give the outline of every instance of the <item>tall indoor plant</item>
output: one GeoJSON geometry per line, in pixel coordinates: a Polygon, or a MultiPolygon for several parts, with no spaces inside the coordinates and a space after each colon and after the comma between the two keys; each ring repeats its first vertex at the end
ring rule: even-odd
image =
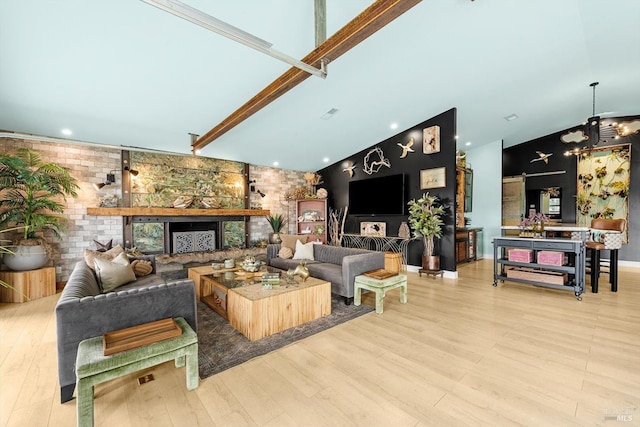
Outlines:
{"type": "Polygon", "coordinates": [[[439,256],[434,255],[434,238],[438,238],[442,237],[442,228],[444,224],[442,217],[445,211],[443,206],[439,204],[437,196],[430,196],[427,191],[421,198],[408,201],[409,213],[408,223],[413,231],[414,237],[422,237],[424,245],[422,264],[423,269],[430,270],[439,270],[439,256]]]}
{"type": "Polygon", "coordinates": [[[58,215],[64,211],[64,201],[68,195],[76,198],[79,187],[76,180],[70,174],[69,170],[54,163],[45,163],[39,153],[31,149],[20,148],[15,155],[0,154],[0,229],[9,225],[23,227],[22,239],[18,239],[10,250],[14,253],[4,254],[4,265],[15,270],[27,270],[42,267],[48,260],[48,255],[45,249],[45,241],[40,237],[40,233],[49,229],[56,238],[61,238],[60,234],[64,229],[64,218],[58,215]]]}
{"type": "Polygon", "coordinates": [[[272,233],[269,234],[269,243],[276,244],[281,242],[281,238],[280,238],[279,234],[287,223],[287,218],[282,214],[274,214],[266,216],[267,220],[270,225],[272,229],[272,233]]]}

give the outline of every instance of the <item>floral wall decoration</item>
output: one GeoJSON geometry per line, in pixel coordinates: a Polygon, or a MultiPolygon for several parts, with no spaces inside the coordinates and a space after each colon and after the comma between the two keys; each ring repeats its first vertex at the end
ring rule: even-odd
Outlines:
{"type": "MultiPolygon", "coordinates": [[[[596,149],[582,153],[578,156],[577,175],[577,221],[580,226],[590,226],[591,220],[597,218],[605,218],[609,219],[622,218],[628,219],[629,208],[628,203],[630,183],[630,164],[631,148],[629,144],[613,147],[606,147],[602,149],[596,149]]],[[[623,237],[623,243],[628,243],[628,233],[626,230],[623,237]]]]}

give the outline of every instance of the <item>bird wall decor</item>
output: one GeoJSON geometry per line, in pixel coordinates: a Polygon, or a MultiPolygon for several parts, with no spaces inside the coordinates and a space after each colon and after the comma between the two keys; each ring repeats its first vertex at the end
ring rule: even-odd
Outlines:
{"type": "Polygon", "coordinates": [[[352,165],[345,168],[343,168],[343,172],[348,172],[350,178],[352,178],[354,175],[354,171],[357,165],[356,163],[352,164],[352,165]]]}
{"type": "Polygon", "coordinates": [[[546,154],[540,151],[536,151],[536,152],[539,156],[539,158],[535,158],[530,161],[530,163],[532,163],[538,161],[544,161],[547,165],[548,163],[548,158],[554,154],[552,153],[546,154]]]}
{"type": "Polygon", "coordinates": [[[415,141],[413,137],[412,136],[406,145],[404,145],[399,142],[396,144],[402,148],[402,153],[399,158],[404,158],[407,156],[409,152],[414,152],[414,149],[411,147],[413,146],[415,141]]]}

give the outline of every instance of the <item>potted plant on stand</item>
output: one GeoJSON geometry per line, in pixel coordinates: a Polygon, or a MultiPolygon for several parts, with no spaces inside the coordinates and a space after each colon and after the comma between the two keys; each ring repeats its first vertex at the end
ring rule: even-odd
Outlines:
{"type": "Polygon", "coordinates": [[[274,244],[282,243],[279,234],[287,222],[287,218],[281,214],[275,214],[266,216],[267,220],[272,228],[272,233],[269,234],[269,243],[274,244]]]}
{"type": "Polygon", "coordinates": [[[408,202],[409,210],[409,215],[408,222],[413,231],[414,237],[423,237],[424,249],[422,260],[422,267],[424,270],[435,271],[440,269],[439,264],[439,256],[434,255],[434,238],[438,238],[442,237],[442,228],[444,224],[442,217],[444,213],[444,207],[437,204],[438,200],[436,196],[429,196],[429,193],[425,193],[422,197],[416,200],[412,200],[408,202]]]}
{"type": "Polygon", "coordinates": [[[60,232],[64,230],[64,218],[55,214],[64,212],[64,204],[60,202],[67,196],[77,197],[76,191],[79,187],[76,180],[70,175],[69,170],[54,163],[44,163],[39,153],[33,150],[23,148],[17,150],[17,156],[0,155],[0,229],[10,225],[24,228],[21,239],[18,239],[10,249],[12,253],[4,254],[3,262],[10,269],[20,271],[35,269],[44,266],[48,261],[49,256],[46,241],[40,236],[45,229],[51,231],[56,238],[60,238],[60,232]]]}

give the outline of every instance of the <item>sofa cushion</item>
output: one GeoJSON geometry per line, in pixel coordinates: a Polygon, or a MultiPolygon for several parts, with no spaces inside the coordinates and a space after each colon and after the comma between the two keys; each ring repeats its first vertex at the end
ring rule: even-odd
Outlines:
{"type": "Polygon", "coordinates": [[[109,292],[122,285],[136,280],[136,277],[132,269],[124,252],[123,252],[111,261],[105,260],[98,257],[94,258],[94,264],[97,278],[103,293],[109,292]]]}
{"type": "Polygon", "coordinates": [[[328,263],[314,263],[307,265],[307,267],[311,276],[337,284],[343,282],[342,273],[342,269],[341,265],[339,265],[328,263]]]}
{"type": "Polygon", "coordinates": [[[323,262],[341,265],[345,256],[367,253],[370,253],[371,251],[361,249],[341,247],[326,245],[315,245],[314,250],[314,259],[322,263],[323,262]]]}
{"type": "Polygon", "coordinates": [[[292,259],[297,260],[314,260],[314,247],[315,243],[311,242],[303,244],[298,239],[296,242],[296,248],[292,259]]]}
{"type": "MultiPolygon", "coordinates": [[[[301,260],[287,259],[281,258],[270,258],[270,266],[283,270],[295,269],[297,266],[301,264],[301,260]]],[[[308,266],[317,262],[313,261],[305,261],[305,264],[308,266]]]]}
{"type": "Polygon", "coordinates": [[[168,282],[159,275],[157,274],[151,274],[146,276],[137,278],[135,281],[127,283],[119,287],[114,290],[116,292],[127,291],[131,289],[139,289],[151,286],[164,284],[168,282]]]}
{"type": "Polygon", "coordinates": [[[88,267],[94,270],[95,266],[94,260],[97,258],[110,261],[120,254],[124,253],[124,249],[119,245],[105,252],[96,251],[96,250],[85,249],[84,254],[85,261],[88,267]]]}
{"type": "Polygon", "coordinates": [[[304,244],[307,243],[308,237],[307,235],[296,235],[280,234],[280,238],[282,239],[281,243],[281,247],[285,247],[291,249],[292,252],[295,253],[296,247],[296,242],[299,241],[304,244]]]}

